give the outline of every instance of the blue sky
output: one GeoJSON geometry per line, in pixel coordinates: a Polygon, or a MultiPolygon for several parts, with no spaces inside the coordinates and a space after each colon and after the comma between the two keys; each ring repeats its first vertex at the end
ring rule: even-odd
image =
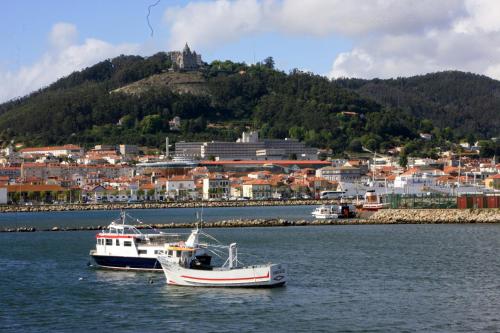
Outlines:
{"type": "Polygon", "coordinates": [[[278,68],[286,71],[297,68],[333,78],[342,77],[383,78],[412,75],[451,69],[469,71],[500,78],[500,49],[491,46],[500,44],[500,2],[493,0],[310,0],[162,0],[151,12],[150,20],[155,32],[152,38],[146,22],[147,7],[155,0],[70,0],[40,0],[2,1],[0,10],[0,102],[20,96],[47,85],[59,78],[102,60],[122,54],[136,54],[147,56],[159,51],[178,49],[186,42],[202,54],[204,60],[227,59],[252,63],[273,55],[278,68]]]}
{"type": "MultiPolygon", "coordinates": [[[[159,50],[168,50],[169,28],[161,19],[167,7],[184,6],[190,1],[162,1],[151,9],[150,21],[155,31],[152,38],[146,19],[148,6],[156,1],[133,0],[85,1],[54,1],[31,1],[5,2],[1,5],[3,14],[0,24],[2,43],[0,42],[1,66],[10,70],[16,70],[21,66],[35,62],[47,49],[48,37],[53,25],[58,22],[65,22],[73,24],[78,28],[79,41],[91,37],[115,44],[128,43],[153,43],[151,54],[159,50]]],[[[348,49],[350,44],[347,39],[334,36],[317,37],[303,36],[289,36],[279,33],[271,32],[244,36],[239,40],[214,48],[210,47],[198,47],[205,60],[228,59],[250,63],[261,60],[268,56],[273,56],[278,67],[284,70],[296,68],[306,69],[321,74],[327,74],[330,69],[333,57],[340,52],[348,49]]]]}

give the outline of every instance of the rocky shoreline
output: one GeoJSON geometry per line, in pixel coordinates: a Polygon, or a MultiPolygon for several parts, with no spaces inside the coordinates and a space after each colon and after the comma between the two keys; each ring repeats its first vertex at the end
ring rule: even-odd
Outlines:
{"type": "MultiPolygon", "coordinates": [[[[256,227],[277,227],[300,226],[343,225],[367,225],[390,224],[440,224],[445,223],[449,224],[484,223],[500,223],[500,209],[471,209],[467,210],[451,209],[388,209],[379,211],[368,217],[363,218],[328,220],[312,220],[260,219],[242,219],[224,220],[212,222],[204,222],[203,228],[233,228],[256,227]]],[[[14,232],[57,231],[78,231],[103,230],[107,226],[92,226],[66,227],[54,226],[50,228],[39,229],[34,226],[21,226],[23,227],[2,228],[0,232],[14,232]]],[[[177,223],[155,224],[150,226],[156,229],[176,229],[193,228],[196,224],[194,223],[177,223]]],[[[147,226],[138,226],[138,228],[150,228],[147,226]]]]}
{"type": "Polygon", "coordinates": [[[387,209],[381,210],[369,217],[370,221],[381,224],[428,224],[451,223],[500,223],[500,209],[492,208],[487,209],[387,209]]]}
{"type": "Polygon", "coordinates": [[[283,206],[308,205],[335,204],[339,202],[335,200],[326,200],[305,199],[301,200],[259,200],[237,201],[202,201],[170,202],[144,203],[103,203],[81,204],[45,205],[34,205],[30,206],[14,205],[4,205],[0,206],[0,213],[25,212],[40,212],[63,211],[78,211],[101,210],[119,210],[123,209],[127,210],[136,209],[153,209],[176,208],[198,208],[202,207],[206,208],[215,207],[244,207],[267,206],[283,206]]]}

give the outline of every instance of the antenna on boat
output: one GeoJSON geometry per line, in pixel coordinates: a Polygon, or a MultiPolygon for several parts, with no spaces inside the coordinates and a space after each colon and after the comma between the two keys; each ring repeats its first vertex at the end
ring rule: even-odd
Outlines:
{"type": "Polygon", "coordinates": [[[126,220],[126,214],[124,210],[122,208],[120,211],[120,214],[122,225],[124,225],[126,220]]]}

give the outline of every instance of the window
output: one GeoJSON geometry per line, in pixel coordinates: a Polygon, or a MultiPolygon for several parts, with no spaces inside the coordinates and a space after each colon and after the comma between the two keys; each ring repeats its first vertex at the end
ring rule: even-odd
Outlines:
{"type": "Polygon", "coordinates": [[[106,245],[112,245],[112,239],[106,239],[106,245]]]}
{"type": "Polygon", "coordinates": [[[168,257],[172,257],[173,255],[173,251],[172,250],[168,250],[168,257]]]}
{"type": "Polygon", "coordinates": [[[176,252],[176,257],[181,257],[181,251],[179,250],[177,251],[176,252]]]}
{"type": "Polygon", "coordinates": [[[124,246],[130,247],[132,245],[131,241],[124,241],[124,246]]]}
{"type": "Polygon", "coordinates": [[[120,246],[120,242],[119,239],[116,239],[115,244],[116,246],[120,246]]]}
{"type": "Polygon", "coordinates": [[[142,254],[146,255],[147,254],[147,250],[138,250],[138,254],[141,255],[142,254]]]}

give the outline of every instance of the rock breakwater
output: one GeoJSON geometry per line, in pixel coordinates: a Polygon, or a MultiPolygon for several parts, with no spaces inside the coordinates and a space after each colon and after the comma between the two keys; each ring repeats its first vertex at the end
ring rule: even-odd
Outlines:
{"type": "Polygon", "coordinates": [[[460,223],[500,223],[500,209],[384,209],[376,212],[376,213],[369,217],[368,221],[383,224],[417,224],[460,223]]]}
{"type": "Polygon", "coordinates": [[[336,200],[253,200],[251,201],[211,201],[203,202],[199,201],[179,202],[136,203],[109,203],[75,204],[53,205],[34,205],[30,206],[14,205],[6,205],[0,206],[0,213],[19,212],[39,212],[62,211],[83,211],[94,210],[149,209],[176,208],[198,208],[202,206],[206,208],[211,207],[243,207],[266,206],[281,206],[304,205],[338,204],[336,200]]]}

